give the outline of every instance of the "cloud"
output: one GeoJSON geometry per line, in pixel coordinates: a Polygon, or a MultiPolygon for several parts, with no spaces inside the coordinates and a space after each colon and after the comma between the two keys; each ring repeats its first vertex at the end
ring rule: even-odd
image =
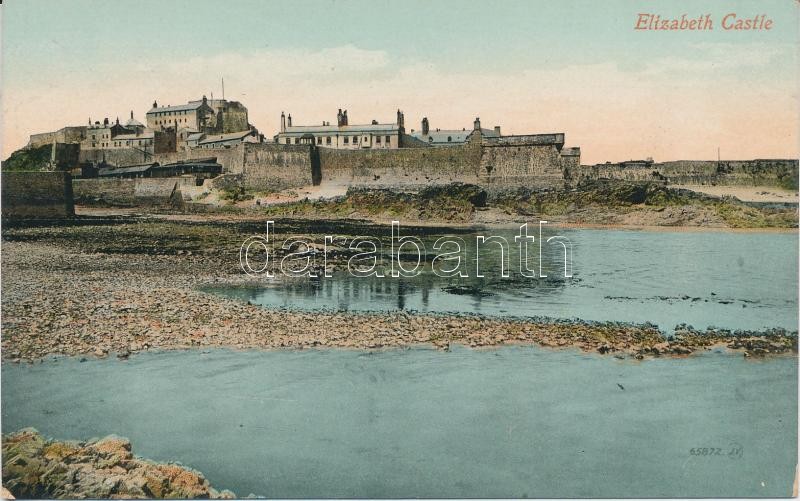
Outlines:
{"type": "Polygon", "coordinates": [[[335,120],[336,108],[347,108],[351,122],[394,121],[396,108],[406,111],[406,128],[417,128],[422,117],[427,115],[433,128],[469,128],[477,115],[485,126],[502,125],[504,133],[566,132],[568,144],[582,146],[584,163],[652,156],[658,160],[714,157],[719,145],[727,158],[797,156],[797,97],[792,80],[779,78],[757,85],[733,72],[722,74],[708,71],[709,63],[733,60],[740,66],[771,67],[765,62],[794,53],[785,47],[746,45],[741,51],[733,44],[696,44],[694,57],[671,57],[649,63],[637,71],[623,71],[613,62],[566,66],[556,69],[538,67],[515,73],[451,72],[425,61],[398,61],[384,51],[364,49],[350,45],[320,50],[273,48],[218,54],[183,60],[178,54],[156,61],[130,61],[75,69],[66,75],[46,75],[22,88],[6,88],[3,98],[4,157],[27,141],[27,135],[93,119],[124,117],[132,107],[140,120],[154,99],[161,104],[176,104],[205,95],[221,95],[220,80],[224,76],[227,98],[242,101],[249,109],[250,121],[269,137],[278,130],[280,111],[291,112],[296,125],[335,120]]]}

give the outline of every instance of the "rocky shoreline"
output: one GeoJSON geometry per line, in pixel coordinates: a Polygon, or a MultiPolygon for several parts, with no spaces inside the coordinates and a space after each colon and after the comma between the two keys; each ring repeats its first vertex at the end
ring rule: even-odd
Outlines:
{"type": "Polygon", "coordinates": [[[140,351],[198,348],[269,349],[339,348],[374,349],[422,345],[448,350],[452,343],[476,348],[516,344],[530,344],[558,348],[573,348],[625,358],[643,358],[661,356],[683,356],[721,346],[752,356],[797,353],[797,334],[781,330],[761,332],[699,331],[682,325],[668,338],[654,325],[487,317],[471,315],[410,314],[405,312],[375,313],[311,312],[272,310],[199,291],[197,287],[203,284],[231,285],[248,281],[246,275],[225,271],[200,255],[87,254],[41,243],[7,242],[3,244],[2,261],[3,281],[2,358],[12,362],[33,362],[52,355],[126,358],[140,351]]]}
{"type": "Polygon", "coordinates": [[[217,491],[201,473],[175,463],[156,463],[133,455],[130,442],[126,439],[111,435],[101,439],[93,439],[84,442],[47,440],[34,429],[27,428],[2,437],[2,477],[4,486],[15,498],[121,499],[173,498],[184,499],[232,499],[236,496],[228,490],[217,491]]]}

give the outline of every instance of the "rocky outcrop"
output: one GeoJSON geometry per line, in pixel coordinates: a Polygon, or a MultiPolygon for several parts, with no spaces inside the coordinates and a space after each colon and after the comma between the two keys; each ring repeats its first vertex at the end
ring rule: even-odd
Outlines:
{"type": "Polygon", "coordinates": [[[46,440],[35,429],[27,428],[2,437],[2,473],[3,485],[17,498],[110,498],[114,499],[179,498],[229,499],[235,497],[230,491],[215,491],[202,474],[176,464],[160,464],[134,456],[129,440],[112,435],[99,440],[90,440],[86,442],[46,440]]]}

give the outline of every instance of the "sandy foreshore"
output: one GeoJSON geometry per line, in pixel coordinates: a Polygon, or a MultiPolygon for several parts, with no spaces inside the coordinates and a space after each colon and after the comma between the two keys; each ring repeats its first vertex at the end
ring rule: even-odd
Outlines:
{"type": "Polygon", "coordinates": [[[651,356],[684,355],[722,345],[752,356],[797,352],[796,334],[781,331],[762,333],[701,332],[685,329],[666,339],[656,326],[471,316],[386,313],[312,312],[273,310],[199,291],[198,286],[244,284],[249,278],[218,261],[198,254],[160,255],[80,253],[48,243],[6,242],[2,249],[2,356],[5,361],[34,361],[50,355],[86,356],[126,358],[141,351],[220,347],[238,349],[294,349],[330,347],[360,349],[372,349],[424,345],[446,350],[454,343],[472,347],[489,347],[510,344],[533,344],[550,347],[570,347],[622,357],[642,358],[651,356]]]}

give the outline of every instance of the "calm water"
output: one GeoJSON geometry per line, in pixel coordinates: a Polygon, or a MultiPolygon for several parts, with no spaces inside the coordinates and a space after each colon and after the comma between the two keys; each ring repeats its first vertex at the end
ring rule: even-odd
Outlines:
{"type": "MultiPolygon", "coordinates": [[[[523,279],[518,273],[518,249],[510,231],[487,233],[504,235],[511,244],[510,279],[499,279],[498,256],[495,245],[488,246],[481,254],[481,262],[486,265],[485,279],[475,279],[474,249],[466,252],[470,279],[441,279],[429,271],[413,279],[355,278],[346,273],[337,273],[334,278],[297,280],[289,284],[264,282],[263,286],[251,288],[206,288],[213,292],[268,306],[306,309],[381,310],[405,309],[432,312],[464,312],[494,315],[541,316],[604,321],[654,322],[667,332],[677,324],[686,323],[702,329],[712,326],[734,329],[758,329],[781,327],[796,330],[798,319],[798,238],[796,234],[786,234],[612,231],[608,230],[558,231],[573,243],[573,278],[563,278],[563,247],[545,245],[543,258],[547,279],[523,279]]],[[[474,236],[461,235],[473,248],[474,236]]],[[[538,268],[537,252],[530,262],[538,268]]]]}
{"type": "Polygon", "coordinates": [[[797,451],[797,359],[782,358],[758,362],[716,352],[693,358],[635,362],[568,351],[550,351],[529,347],[509,347],[490,351],[457,349],[449,353],[423,349],[364,352],[339,350],[254,352],[201,351],[141,354],[126,361],[61,359],[34,365],[3,364],[2,423],[4,433],[30,425],[53,437],[73,439],[116,433],[131,438],[136,453],[159,461],[177,460],[203,471],[216,487],[271,497],[388,497],[737,496],[790,496],[797,451]],[[694,456],[691,448],[721,448],[720,456],[694,456]],[[734,448],[742,454],[727,455],[734,448]]]}

